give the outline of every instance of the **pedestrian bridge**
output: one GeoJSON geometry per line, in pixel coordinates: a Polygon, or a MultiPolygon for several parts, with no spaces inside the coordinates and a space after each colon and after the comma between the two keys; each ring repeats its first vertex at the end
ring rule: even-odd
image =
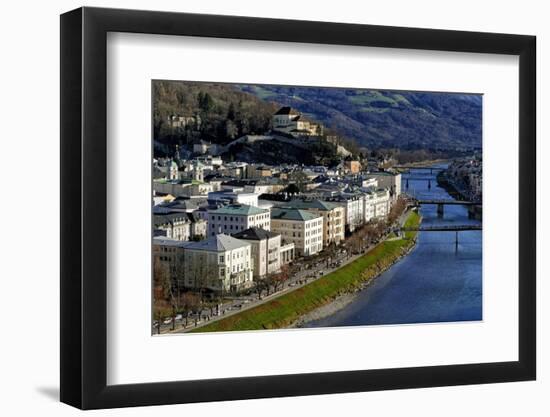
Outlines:
{"type": "Polygon", "coordinates": [[[482,224],[473,224],[471,225],[429,225],[427,226],[421,225],[417,227],[402,227],[400,230],[403,232],[409,231],[428,232],[455,232],[455,250],[458,250],[459,238],[459,232],[464,231],[482,231],[482,224]]]}
{"type": "Polygon", "coordinates": [[[482,205],[482,203],[480,202],[468,201],[466,200],[464,201],[452,199],[439,200],[435,199],[420,199],[415,201],[419,205],[482,205]]]}
{"type": "Polygon", "coordinates": [[[402,172],[409,172],[412,170],[420,170],[429,171],[431,175],[431,173],[436,172],[445,171],[446,168],[436,167],[424,167],[420,166],[404,165],[400,165],[392,167],[402,172]]]}
{"type": "Polygon", "coordinates": [[[440,225],[426,226],[422,225],[417,227],[402,227],[401,230],[404,231],[417,231],[430,232],[453,231],[467,231],[482,230],[482,224],[473,224],[471,225],[440,225]]]}

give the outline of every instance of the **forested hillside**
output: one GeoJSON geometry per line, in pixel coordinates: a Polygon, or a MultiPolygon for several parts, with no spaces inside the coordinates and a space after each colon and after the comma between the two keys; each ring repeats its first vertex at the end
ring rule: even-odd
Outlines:
{"type": "Polygon", "coordinates": [[[239,88],[264,100],[277,102],[294,107],[308,116],[323,123],[328,127],[348,137],[356,140],[359,145],[371,148],[433,149],[451,149],[477,147],[481,147],[482,96],[473,94],[432,93],[308,87],[295,87],[268,85],[240,85],[239,88]]]}
{"type": "Polygon", "coordinates": [[[211,141],[215,143],[225,143],[241,135],[263,133],[270,128],[271,117],[277,106],[273,103],[267,102],[227,84],[166,81],[154,81],[153,86],[153,126],[155,139],[162,143],[183,142],[193,138],[198,138],[211,141]],[[200,125],[191,125],[181,129],[172,129],[168,121],[169,115],[191,116],[200,118],[200,125]]]}
{"type": "Polygon", "coordinates": [[[313,120],[323,123],[329,130],[370,149],[432,150],[457,150],[481,147],[482,96],[470,94],[429,93],[310,87],[295,87],[268,85],[247,85],[168,81],[154,81],[153,86],[153,114],[154,136],[157,141],[164,144],[189,143],[201,139],[223,144],[246,134],[263,134],[271,128],[272,114],[281,106],[291,106],[313,120]],[[184,128],[173,129],[168,121],[171,114],[200,119],[200,123],[190,124],[184,128]]]}

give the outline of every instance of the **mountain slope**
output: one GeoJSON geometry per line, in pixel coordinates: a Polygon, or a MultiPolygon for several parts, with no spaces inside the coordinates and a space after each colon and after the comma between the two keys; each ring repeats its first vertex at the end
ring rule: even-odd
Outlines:
{"type": "Polygon", "coordinates": [[[296,87],[269,85],[237,85],[240,90],[254,95],[263,100],[291,106],[304,113],[310,118],[322,122],[328,127],[354,140],[360,145],[375,148],[430,149],[452,149],[481,147],[482,96],[473,94],[435,93],[309,87],[296,87]]]}

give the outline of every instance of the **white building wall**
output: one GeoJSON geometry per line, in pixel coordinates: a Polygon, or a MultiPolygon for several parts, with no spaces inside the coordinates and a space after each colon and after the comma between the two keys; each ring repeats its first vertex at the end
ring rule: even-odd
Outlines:
{"type": "Polygon", "coordinates": [[[273,232],[280,234],[283,243],[294,243],[296,254],[300,256],[310,256],[323,250],[323,217],[319,217],[311,220],[303,221],[280,219],[272,219],[273,232]]]}
{"type": "Polygon", "coordinates": [[[271,230],[271,222],[269,209],[264,211],[266,212],[253,215],[239,215],[219,214],[208,212],[208,222],[209,236],[213,236],[221,233],[232,234],[253,227],[257,227],[266,230],[271,230]]]}
{"type": "Polygon", "coordinates": [[[184,249],[185,257],[185,286],[192,288],[199,284],[215,291],[226,291],[239,290],[250,287],[253,281],[253,262],[251,256],[251,246],[249,244],[243,247],[227,251],[211,251],[188,249],[184,249]]]}

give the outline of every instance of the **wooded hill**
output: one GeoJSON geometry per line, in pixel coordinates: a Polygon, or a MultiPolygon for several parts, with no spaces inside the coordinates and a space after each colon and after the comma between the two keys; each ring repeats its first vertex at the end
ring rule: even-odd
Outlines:
{"type": "Polygon", "coordinates": [[[355,89],[264,85],[238,85],[241,90],[255,95],[263,100],[278,102],[297,109],[313,119],[349,138],[355,140],[359,146],[365,146],[372,149],[387,148],[437,150],[452,150],[481,147],[482,121],[482,96],[478,94],[464,94],[355,89]]]}
{"type": "Polygon", "coordinates": [[[216,143],[224,144],[238,137],[248,134],[261,134],[270,129],[272,115],[277,109],[277,105],[265,101],[251,94],[243,92],[228,84],[169,81],[154,81],[153,86],[153,120],[154,138],[159,142],[164,144],[187,143],[191,140],[198,138],[216,143]],[[183,128],[173,129],[167,119],[172,115],[191,117],[200,116],[200,126],[192,125],[183,128]]]}
{"type": "Polygon", "coordinates": [[[432,155],[444,152],[462,151],[481,147],[482,121],[482,95],[471,94],[434,93],[355,89],[212,83],[172,81],[154,81],[153,86],[153,119],[154,137],[157,142],[164,145],[185,144],[196,142],[200,139],[223,145],[238,137],[248,134],[263,134],[270,130],[273,113],[281,106],[292,106],[309,119],[323,123],[327,134],[334,134],[351,140],[352,144],[343,142],[345,146],[356,154],[359,146],[371,149],[399,149],[403,151],[425,151],[432,155]],[[200,119],[200,124],[190,124],[182,128],[170,127],[169,118],[170,114],[200,119]]]}

